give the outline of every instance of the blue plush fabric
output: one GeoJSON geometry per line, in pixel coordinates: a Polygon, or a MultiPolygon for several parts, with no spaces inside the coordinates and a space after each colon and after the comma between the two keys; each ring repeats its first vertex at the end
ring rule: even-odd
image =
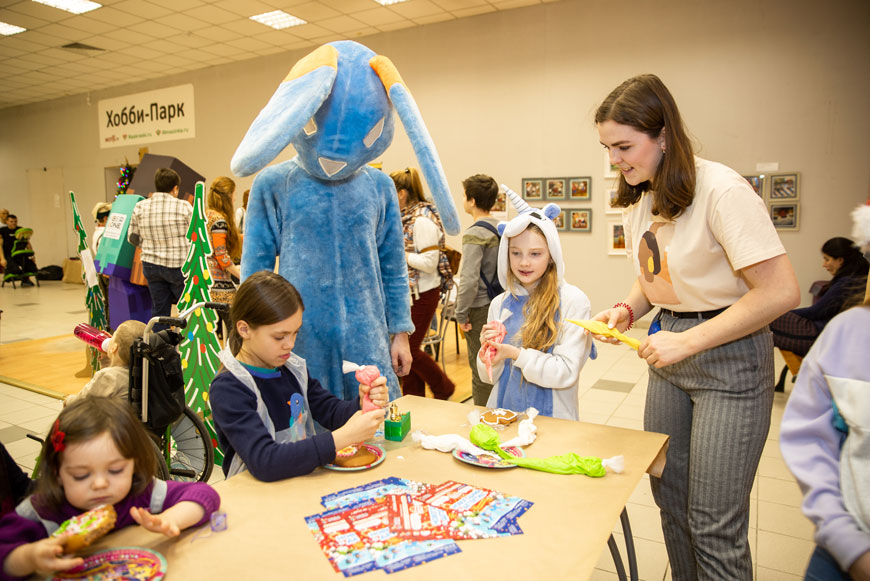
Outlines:
{"type": "Polygon", "coordinates": [[[342,360],[377,366],[387,378],[391,399],[400,396],[398,381],[392,370],[389,334],[413,331],[400,216],[395,188],[389,176],[366,165],[382,154],[393,140],[394,104],[409,135],[447,232],[458,233],[459,221],[437,153],[412,98],[403,85],[394,84],[391,93],[399,97],[392,103],[381,79],[370,64],[376,53],[351,40],[327,44],[299,62],[301,74],[290,74],[254,121],[232,159],[232,170],[238,175],[248,175],[264,167],[291,142],[298,153],[292,160],[263,170],[254,181],[249,200],[241,268],[243,279],[258,270],[273,269],[278,255],[281,274],[299,289],[305,305],[303,324],[294,351],[306,360],[312,376],[339,398],[357,397],[358,385],[352,374],[342,375],[342,360]]]}

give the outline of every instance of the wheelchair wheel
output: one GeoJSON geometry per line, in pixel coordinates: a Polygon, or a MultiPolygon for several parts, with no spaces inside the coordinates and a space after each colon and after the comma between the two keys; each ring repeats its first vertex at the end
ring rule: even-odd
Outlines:
{"type": "Polygon", "coordinates": [[[168,453],[169,478],[173,480],[186,481],[208,481],[211,475],[214,464],[214,452],[212,442],[204,423],[194,411],[185,407],[183,414],[169,429],[168,453]]]}

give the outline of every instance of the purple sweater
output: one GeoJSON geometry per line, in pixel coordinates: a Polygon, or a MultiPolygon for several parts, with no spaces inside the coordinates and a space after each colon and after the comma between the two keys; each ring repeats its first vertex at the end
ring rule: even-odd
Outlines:
{"type": "Polygon", "coordinates": [[[847,570],[859,556],[870,550],[870,460],[868,441],[870,418],[870,367],[867,363],[867,347],[870,343],[870,307],[855,307],[833,318],[813,345],[803,362],[783,416],[780,435],[780,445],[784,460],[796,478],[804,494],[803,512],[816,526],[815,541],[834,557],[843,570],[847,570]],[[835,404],[841,419],[850,429],[847,437],[834,426],[838,415],[834,411],[835,404]]]}
{"type": "MultiPolygon", "coordinates": [[[[31,520],[11,511],[0,519],[0,564],[4,564],[8,555],[19,546],[37,541],[49,537],[48,533],[41,522],[31,520]]],[[[193,483],[168,481],[166,497],[163,506],[164,510],[182,501],[191,501],[200,504],[205,510],[203,518],[195,526],[199,526],[209,520],[210,516],[220,505],[220,496],[209,484],[198,482],[193,483]]],[[[153,482],[142,493],[128,496],[113,506],[117,514],[117,519],[114,530],[137,524],[130,515],[130,507],[149,508],[153,486],[153,482]]],[[[66,502],[57,512],[38,510],[41,517],[59,524],[83,512],[66,502]]],[[[8,576],[0,566],[0,580],[4,581],[23,578],[8,576]]]]}

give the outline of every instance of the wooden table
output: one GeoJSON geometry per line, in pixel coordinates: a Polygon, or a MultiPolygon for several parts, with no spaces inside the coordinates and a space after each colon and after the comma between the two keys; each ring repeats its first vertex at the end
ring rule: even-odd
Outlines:
{"type": "MultiPolygon", "coordinates": [[[[458,542],[462,552],[393,574],[389,578],[448,580],[467,578],[485,563],[489,576],[515,578],[517,573],[533,573],[534,578],[557,578],[588,579],[627,501],[645,472],[660,473],[667,439],[665,435],[599,425],[537,417],[537,440],[526,448],[526,456],[541,457],[570,452],[607,458],[619,454],[625,455],[625,472],[596,479],[580,475],[557,475],[526,469],[487,469],[465,464],[445,453],[423,449],[407,436],[403,442],[386,441],[387,459],[376,468],[358,472],[339,472],[319,468],[309,475],[273,483],[262,483],[245,473],[217,484],[228,523],[227,531],[208,534],[190,530],[174,541],[134,526],[111,534],[96,545],[100,548],[134,545],[152,548],[162,553],[168,561],[167,580],[228,579],[342,579],[342,575],[334,571],[304,523],[304,517],[324,511],[319,499],[327,494],[394,475],[435,484],[449,479],[493,489],[532,501],[534,505],[517,520],[525,534],[493,539],[458,542]]],[[[398,399],[399,411],[412,411],[412,428],[438,435],[452,432],[468,436],[467,415],[471,406],[408,396],[398,399]]],[[[501,433],[502,442],[516,435],[516,423],[501,433]]],[[[382,578],[383,572],[364,573],[365,578],[382,578]]]]}

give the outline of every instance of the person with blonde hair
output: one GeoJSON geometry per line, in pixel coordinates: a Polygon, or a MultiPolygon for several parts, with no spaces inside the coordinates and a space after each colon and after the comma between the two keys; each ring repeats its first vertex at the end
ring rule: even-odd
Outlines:
{"type": "MultiPolygon", "coordinates": [[[[207,197],[207,227],[211,240],[213,254],[206,258],[213,285],[210,292],[213,301],[231,304],[236,292],[236,285],[233,279],[240,280],[240,275],[241,239],[233,217],[235,183],[230,177],[218,177],[211,184],[207,197]]],[[[221,314],[223,320],[225,315],[221,314]]]]}
{"type": "Polygon", "coordinates": [[[67,396],[64,401],[65,406],[81,398],[89,396],[99,396],[120,399],[124,401],[128,401],[130,349],[136,339],[143,336],[145,324],[136,320],[127,320],[119,325],[115,331],[108,345],[107,352],[109,359],[109,365],[96,372],[91,380],[83,387],[79,393],[67,396]]]}
{"type": "Polygon", "coordinates": [[[486,407],[523,411],[533,406],[544,416],[579,421],[579,374],[592,349],[592,341],[579,326],[567,323],[567,319],[586,320],[592,315],[590,301],[582,290],[564,281],[564,262],[558,232],[553,221],[560,213],[558,206],[551,203],[541,209],[532,208],[513,191],[505,190],[519,215],[506,224],[498,224],[501,235],[498,252],[498,279],[505,291],[493,299],[489,307],[487,324],[482,327],[477,363],[478,374],[482,382],[494,383],[486,407]],[[498,341],[501,329],[503,342],[498,341]]]}
{"type": "Polygon", "coordinates": [[[439,303],[442,280],[440,264],[446,257],[443,252],[445,248],[445,235],[437,209],[425,199],[419,172],[416,168],[408,168],[390,174],[396,188],[403,229],[406,261],[412,302],[411,317],[415,330],[409,339],[412,362],[410,372],[402,381],[403,394],[425,397],[425,387],[428,383],[436,399],[446,400],[455,392],[455,385],[434,360],[420,348],[439,303]]]}

